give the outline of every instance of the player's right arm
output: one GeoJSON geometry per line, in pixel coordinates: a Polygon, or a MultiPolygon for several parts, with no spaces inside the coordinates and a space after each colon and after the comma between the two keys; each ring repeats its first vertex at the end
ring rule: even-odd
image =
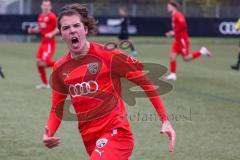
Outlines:
{"type": "Polygon", "coordinates": [[[55,137],[54,135],[56,132],[58,128],[61,123],[63,112],[64,103],[67,96],[63,94],[59,93],[53,89],[52,94],[52,106],[47,123],[44,130],[43,138],[43,142],[45,146],[49,148],[53,148],[57,146],[61,143],[61,138],[59,137],[55,137]]]}
{"type": "MultiPolygon", "coordinates": [[[[165,33],[165,36],[168,37],[173,37],[175,35],[174,28],[174,24],[172,24],[172,28],[173,26],[172,30],[169,31],[165,33]]],[[[172,16],[172,20],[173,22],[173,18],[172,16]]]]}
{"type": "Polygon", "coordinates": [[[63,84],[59,75],[62,75],[62,73],[60,69],[55,69],[56,67],[56,63],[55,63],[52,75],[51,76],[52,97],[52,105],[48,120],[45,126],[43,137],[43,142],[45,146],[49,148],[53,148],[59,145],[61,141],[60,137],[55,137],[54,135],[56,132],[61,123],[63,114],[64,104],[67,97],[66,91],[65,93],[66,86],[63,84]]]}
{"type": "Polygon", "coordinates": [[[174,32],[175,31],[171,30],[167,32],[164,34],[168,37],[170,37],[174,36],[174,32]]]}

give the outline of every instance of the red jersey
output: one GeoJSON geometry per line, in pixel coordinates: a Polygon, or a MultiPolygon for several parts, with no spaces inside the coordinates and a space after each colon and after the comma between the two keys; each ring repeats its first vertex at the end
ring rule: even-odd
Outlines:
{"type": "Polygon", "coordinates": [[[181,12],[177,11],[172,15],[172,27],[175,34],[175,39],[179,40],[183,38],[185,39],[188,38],[187,25],[186,20],[184,16],[181,12]]]}
{"type": "Polygon", "coordinates": [[[52,12],[50,12],[46,15],[44,14],[40,14],[38,18],[38,26],[40,30],[42,38],[43,39],[41,39],[43,43],[47,42],[46,43],[55,41],[55,36],[54,36],[50,39],[45,37],[46,34],[53,31],[57,26],[57,19],[56,15],[52,12]]]}
{"type": "Polygon", "coordinates": [[[63,104],[68,95],[70,95],[70,99],[73,105],[77,118],[80,132],[83,138],[84,142],[89,141],[85,139],[91,139],[91,135],[97,134],[117,128],[122,128],[130,131],[129,123],[127,119],[125,106],[121,96],[121,78],[126,78],[131,81],[142,87],[153,104],[159,115],[162,121],[167,120],[167,115],[164,107],[158,94],[154,88],[151,81],[142,73],[143,66],[140,62],[130,57],[118,50],[106,51],[102,45],[92,42],[91,41],[89,51],[84,57],[80,57],[76,59],[72,59],[70,53],[66,54],[65,56],[55,63],[53,73],[51,78],[53,91],[52,96],[52,107],[48,122],[50,136],[53,136],[57,129],[61,121],[63,113],[63,104]]]}

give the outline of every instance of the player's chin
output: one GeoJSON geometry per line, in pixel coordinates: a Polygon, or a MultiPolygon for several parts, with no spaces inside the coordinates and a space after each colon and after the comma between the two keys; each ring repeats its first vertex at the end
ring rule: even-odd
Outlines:
{"type": "Polygon", "coordinates": [[[75,45],[70,42],[69,44],[68,42],[68,48],[71,50],[77,50],[79,47],[75,45]]]}
{"type": "Polygon", "coordinates": [[[76,47],[77,46],[71,46],[70,48],[71,52],[76,53],[82,52],[81,51],[81,47],[80,46],[76,47]]]}

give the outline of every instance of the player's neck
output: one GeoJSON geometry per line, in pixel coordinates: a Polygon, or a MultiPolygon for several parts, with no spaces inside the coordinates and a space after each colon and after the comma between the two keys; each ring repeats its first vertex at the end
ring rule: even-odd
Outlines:
{"type": "Polygon", "coordinates": [[[85,56],[85,54],[86,56],[89,51],[90,47],[90,44],[87,40],[86,43],[82,49],[81,52],[76,52],[78,53],[72,52],[70,51],[71,58],[74,59],[80,56],[81,57],[85,56]]]}
{"type": "Polygon", "coordinates": [[[173,10],[172,13],[172,17],[177,11],[177,10],[173,10]]]}
{"type": "Polygon", "coordinates": [[[52,11],[47,11],[49,12],[42,12],[43,15],[47,15],[52,11]]]}

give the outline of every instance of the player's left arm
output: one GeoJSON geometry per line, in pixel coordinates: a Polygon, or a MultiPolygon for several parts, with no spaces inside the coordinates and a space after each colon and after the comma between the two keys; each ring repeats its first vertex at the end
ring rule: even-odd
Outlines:
{"type": "Polygon", "coordinates": [[[176,139],[176,135],[174,130],[171,124],[168,120],[168,118],[166,110],[158,92],[157,89],[153,83],[149,78],[143,71],[143,64],[141,63],[137,60],[122,53],[115,55],[112,61],[112,67],[111,67],[114,73],[118,74],[120,77],[124,77],[142,88],[145,92],[157,112],[159,117],[163,124],[161,129],[160,132],[165,134],[168,136],[169,140],[169,152],[173,152],[175,144],[176,139]]]}
{"type": "Polygon", "coordinates": [[[179,15],[177,18],[177,21],[175,25],[173,26],[175,26],[174,33],[177,34],[181,32],[182,32],[182,31],[187,29],[187,23],[185,17],[183,15],[179,15]]]}
{"type": "Polygon", "coordinates": [[[50,32],[45,35],[46,38],[51,38],[58,34],[59,32],[58,28],[57,27],[57,18],[55,15],[50,17],[52,18],[50,19],[51,21],[51,25],[55,26],[53,27],[54,29],[50,32]]]}
{"type": "Polygon", "coordinates": [[[174,31],[172,30],[169,31],[164,34],[168,37],[171,37],[175,35],[174,31]]]}
{"type": "Polygon", "coordinates": [[[160,133],[165,134],[168,136],[169,140],[169,151],[172,152],[173,152],[175,144],[176,138],[176,134],[171,124],[168,120],[168,118],[166,110],[158,92],[156,87],[146,74],[142,71],[137,71],[133,72],[128,72],[126,78],[137,85],[141,87],[145,92],[157,112],[159,117],[162,122],[162,127],[160,131],[160,133]]]}

